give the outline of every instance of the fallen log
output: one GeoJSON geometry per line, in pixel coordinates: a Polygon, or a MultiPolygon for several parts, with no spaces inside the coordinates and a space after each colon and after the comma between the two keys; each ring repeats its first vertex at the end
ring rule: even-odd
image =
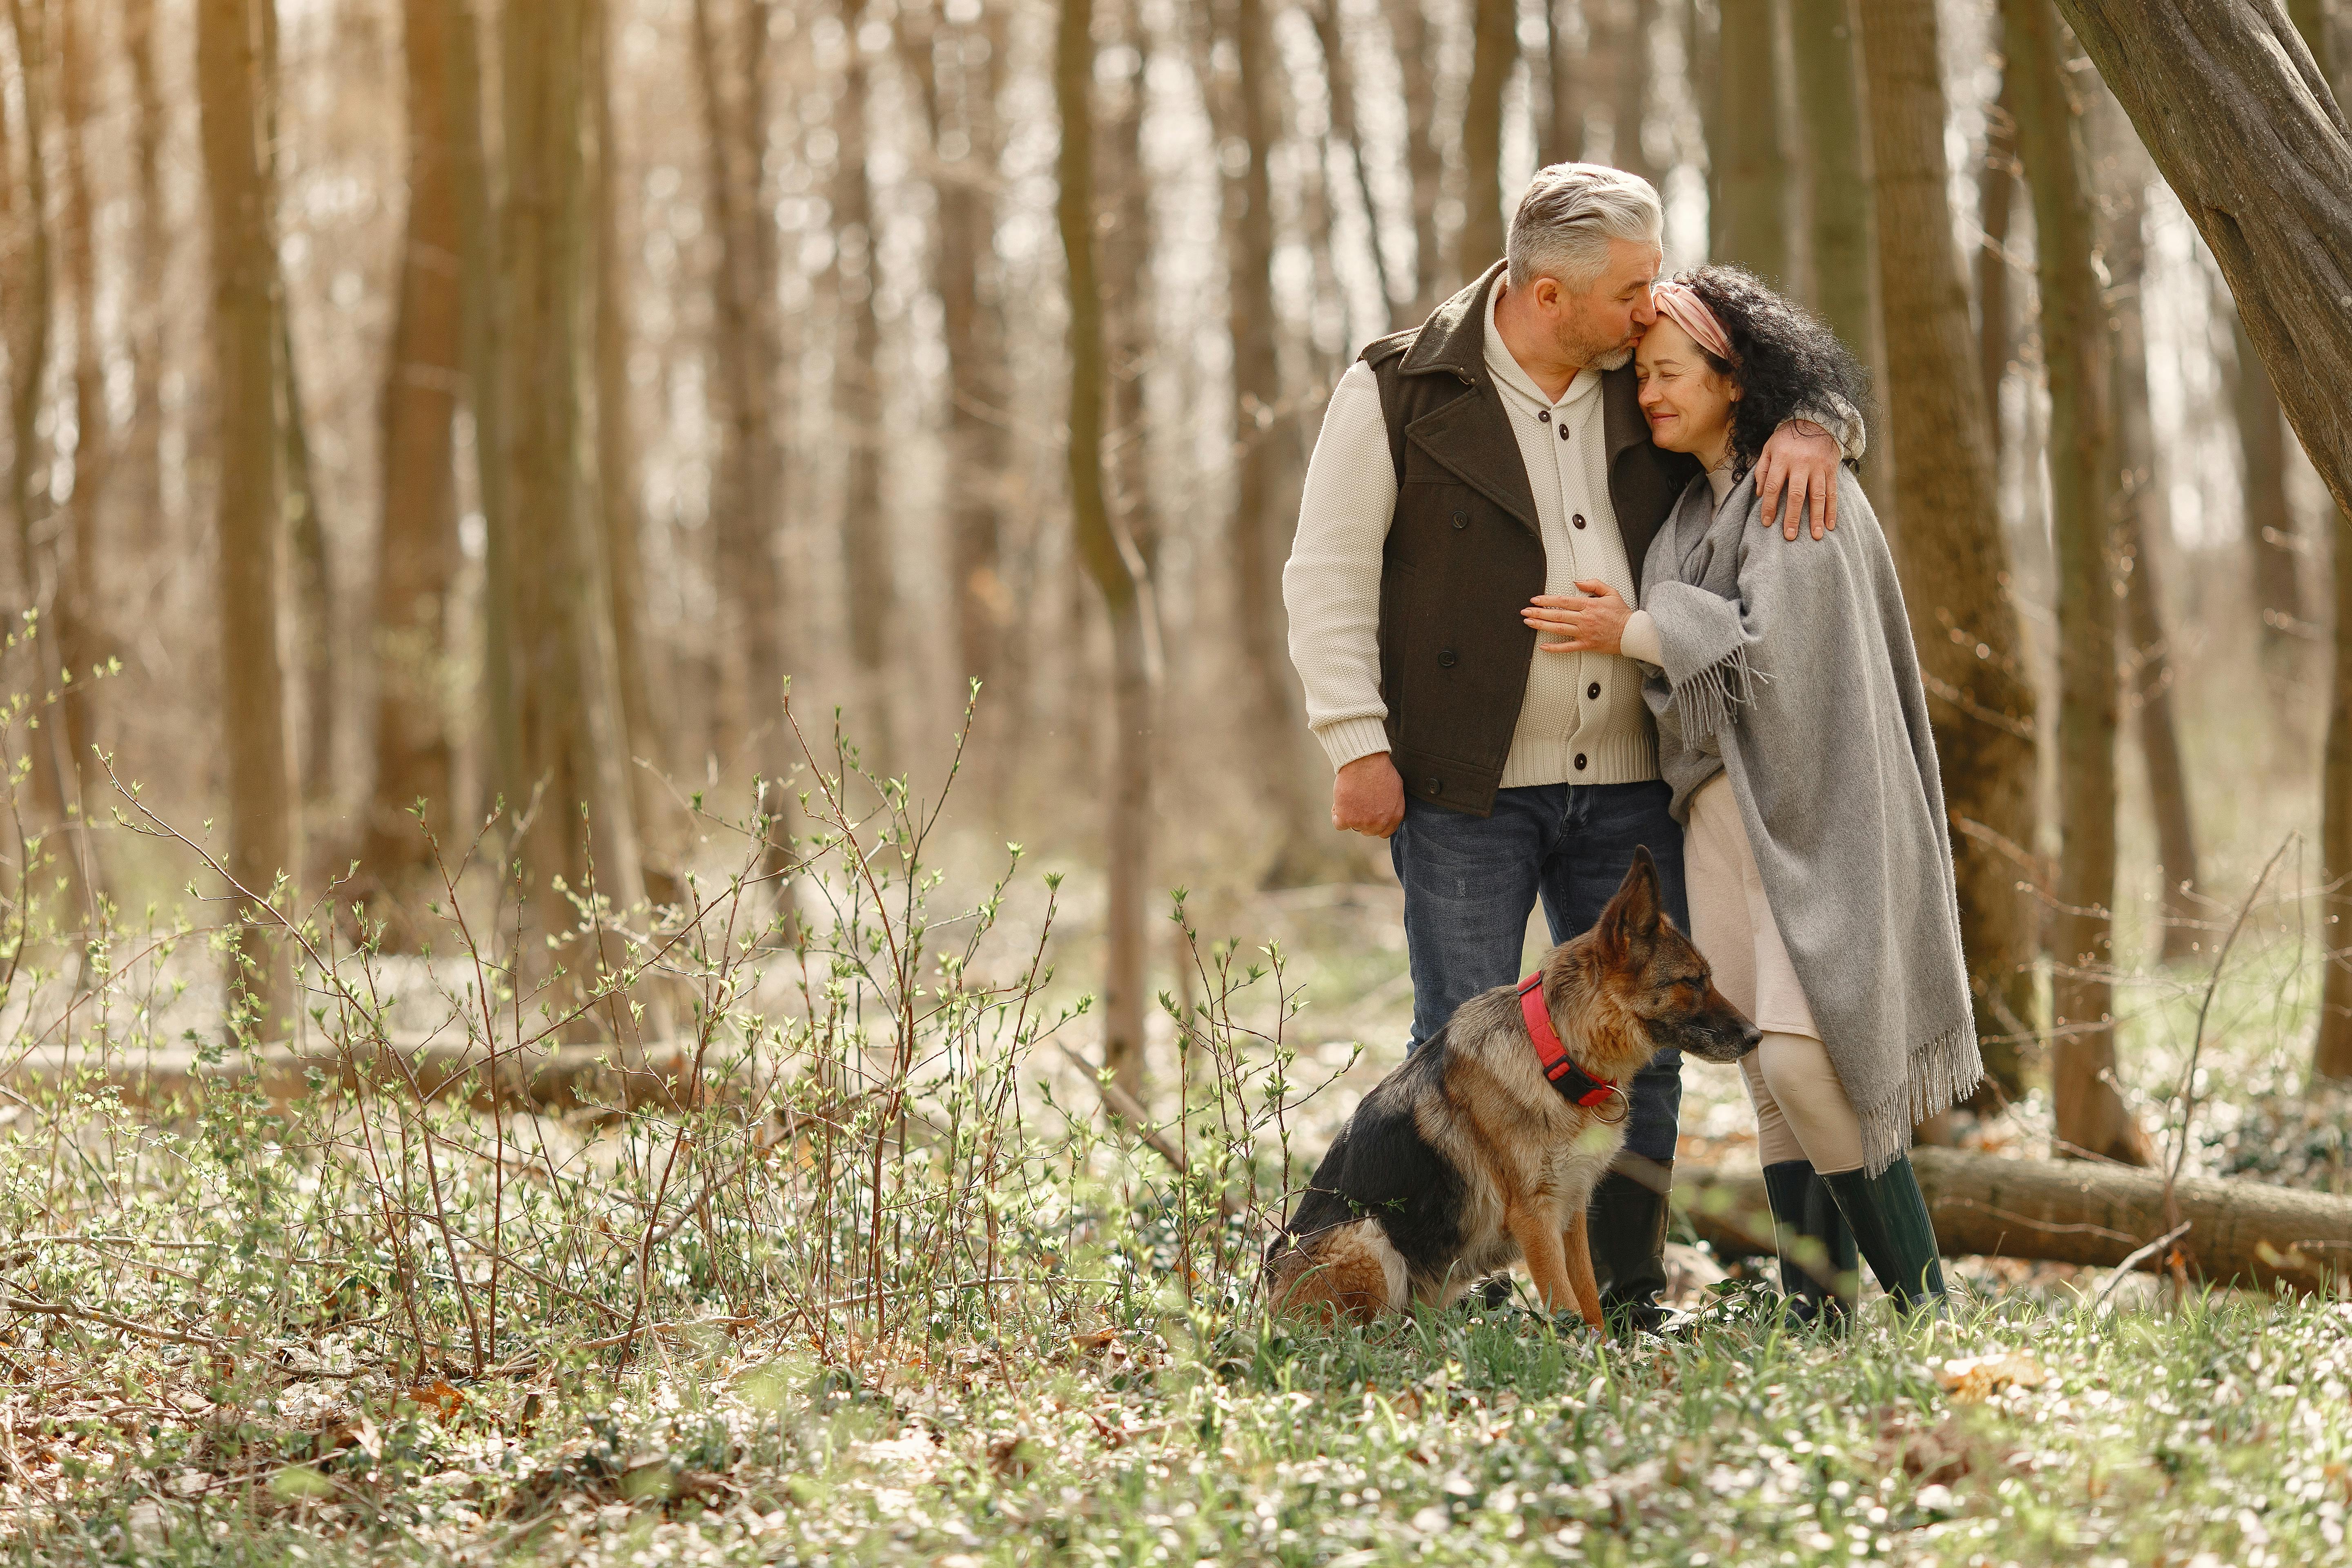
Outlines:
{"type": "MultiPolygon", "coordinates": [[[[1911,1154],[1944,1253],[2011,1258],[2111,1268],[2125,1264],[2151,1270],[2168,1268],[2174,1248],[2158,1247],[2136,1260],[2133,1256],[2169,1231],[2163,1175],[2140,1169],[2082,1162],[2014,1158],[1925,1146],[1911,1154]]],[[[2240,1180],[2181,1178],[2173,1190],[2179,1218],[2189,1226],[2176,1248],[2191,1277],[2220,1285],[2325,1292],[2352,1271],[2352,1199],[2240,1180]]],[[[1773,1229],[1759,1172],[1725,1173],[1688,1165],[1675,1172],[1674,1201],[1721,1258],[1769,1255],[1773,1229]]]]}

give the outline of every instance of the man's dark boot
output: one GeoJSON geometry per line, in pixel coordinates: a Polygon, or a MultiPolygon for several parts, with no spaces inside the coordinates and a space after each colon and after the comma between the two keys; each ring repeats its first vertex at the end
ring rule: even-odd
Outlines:
{"type": "Polygon", "coordinates": [[[1800,1160],[1766,1165],[1762,1173],[1778,1242],[1778,1270],[1789,1322],[1802,1325],[1821,1323],[1842,1330],[1854,1308],[1855,1249],[1853,1237],[1824,1183],[1809,1162],[1800,1160]]]}
{"type": "Polygon", "coordinates": [[[1932,1223],[1906,1154],[1874,1178],[1859,1170],[1822,1176],[1852,1230],[1862,1257],[1867,1260],[1883,1288],[1907,1311],[1925,1310],[1932,1316],[1946,1315],[1948,1297],[1932,1223]]]}
{"type": "Polygon", "coordinates": [[[1619,1331],[1658,1331],[1674,1315],[1657,1300],[1667,1285],[1664,1251],[1668,1216],[1672,1163],[1644,1163],[1660,1184],[1613,1169],[1597,1184],[1588,1209],[1588,1241],[1605,1318],[1619,1331]]]}

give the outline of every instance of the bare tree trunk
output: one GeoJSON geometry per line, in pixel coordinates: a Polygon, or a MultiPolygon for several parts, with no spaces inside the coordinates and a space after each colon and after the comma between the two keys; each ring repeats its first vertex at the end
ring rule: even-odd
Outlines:
{"type": "Polygon", "coordinates": [[[2053,1072],[2056,1137],[2068,1152],[2144,1164],[2149,1150],[2115,1081],[2112,921],[2116,870],[2115,752],[2118,710],[2113,428],[2107,405],[2112,362],[2078,103],[2066,79],[2066,45],[2051,0],[2002,0],[2006,49],[2014,93],[2021,155],[2033,203],[2045,368],[2051,401],[2050,473],[2058,584],[2058,731],[2060,842],[2051,937],[2053,963],[2053,1072]]]}
{"type": "Polygon", "coordinates": [[[1588,102],[1605,107],[1611,128],[1610,163],[1656,184],[1663,174],[1648,157],[1642,134],[1649,107],[1653,72],[1651,37],[1657,14],[1657,0],[1584,0],[1588,50],[1584,96],[1588,102]]]}
{"type": "Polygon", "coordinates": [[[835,364],[835,423],[849,451],[841,535],[848,584],[848,614],[851,650],[865,712],[855,726],[869,737],[866,755],[888,771],[897,765],[898,728],[888,661],[895,628],[895,593],[881,489],[879,326],[874,299],[878,269],[873,236],[873,203],[867,162],[868,67],[857,37],[868,0],[840,0],[843,21],[850,41],[833,121],[838,146],[833,193],[837,287],[846,330],[835,364]]]}
{"type": "Polygon", "coordinates": [[[1443,156],[1436,140],[1434,36],[1421,0],[1385,0],[1385,7],[1401,77],[1406,121],[1406,170],[1412,195],[1413,231],[1415,239],[1412,300],[1391,317],[1391,327],[1398,330],[1423,322],[1440,300],[1443,277],[1435,213],[1442,195],[1443,156]]]}
{"type": "Polygon", "coordinates": [[[1094,248],[1091,86],[1095,54],[1090,34],[1091,0],[1063,0],[1055,69],[1055,96],[1062,127],[1056,209],[1070,286],[1070,382],[1068,471],[1076,544],[1110,617],[1114,648],[1113,700],[1116,731],[1108,781],[1109,900],[1105,1007],[1105,1065],[1127,1093],[1140,1102],[1144,1091],[1143,1026],[1145,878],[1150,799],[1150,670],[1147,660],[1145,590],[1140,560],[1115,538],[1105,501],[1101,458],[1105,372],[1101,297],[1094,248]]]}
{"type": "Polygon", "coordinates": [[[1988,109],[1987,148],[1979,178],[1980,217],[1984,237],[1975,257],[1979,321],[1980,374],[1983,380],[1995,476],[1999,476],[2003,436],[2000,396],[2012,355],[2014,337],[2008,247],[2018,183],[2014,97],[2011,73],[2005,68],[1999,99],[1988,109]]]}
{"type": "Polygon", "coordinates": [[[1504,253],[1505,228],[1501,207],[1500,167],[1503,96],[1517,57],[1514,0],[1473,0],[1473,62],[1462,134],[1462,155],[1465,173],[1465,217],[1455,237],[1454,275],[1465,279],[1475,277],[1504,253]]]}
{"type": "MultiPolygon", "coordinates": [[[[1853,0],[1791,0],[1795,93],[1803,125],[1809,169],[1811,268],[1817,308],[1832,330],[1872,370],[1874,384],[1883,389],[1886,372],[1885,342],[1880,319],[1874,183],[1864,110],[1853,0]]],[[[1885,444],[1874,444],[1864,474],[1883,526],[1895,531],[1894,491],[1885,444]]]]}
{"type": "Polygon", "coordinates": [[[1718,189],[1724,208],[1716,258],[1741,264],[1769,282],[1783,287],[1790,276],[1791,251],[1789,220],[1790,170],[1782,138],[1774,0],[1720,0],[1721,93],[1720,142],[1710,146],[1710,161],[1723,166],[1718,189]]]}
{"type": "MultiPolygon", "coordinates": [[[[132,253],[138,277],[160,280],[169,271],[171,242],[161,171],[161,148],[168,119],[158,76],[155,0],[124,0],[121,26],[133,88],[132,142],[135,199],[132,253]]],[[[125,542],[135,552],[155,549],[163,542],[160,392],[162,352],[160,290],[150,290],[129,310],[127,321],[132,407],[124,458],[127,498],[120,511],[128,521],[125,542]]]]}
{"type": "Polygon", "coordinates": [[[1296,414],[1286,407],[1276,347],[1279,331],[1271,280],[1275,249],[1269,163],[1277,127],[1273,98],[1275,55],[1265,0],[1231,0],[1218,12],[1237,67],[1231,94],[1211,94],[1225,109],[1223,131],[1248,150],[1243,170],[1224,182],[1224,222],[1236,485],[1227,540],[1234,572],[1240,697],[1265,814],[1275,830],[1276,854],[1268,877],[1277,886],[1311,881],[1328,869],[1327,822],[1307,787],[1307,733],[1286,656],[1278,574],[1297,510],[1296,414]]]}
{"type": "MultiPolygon", "coordinates": [[[[299,784],[307,799],[325,801],[333,795],[332,763],[338,685],[334,633],[337,622],[332,570],[313,471],[307,416],[290,321],[291,303],[281,271],[272,276],[273,332],[277,356],[276,418],[282,448],[279,473],[281,515],[289,539],[295,664],[299,678],[294,725],[299,784]]],[[[283,140],[278,133],[279,69],[278,30],[274,0],[260,8],[258,91],[263,149],[273,193],[284,184],[283,140]]]]}
{"type": "MultiPolygon", "coordinates": [[[[644,518],[628,365],[631,346],[630,285],[620,204],[621,153],[614,130],[613,70],[614,21],[609,7],[599,6],[600,25],[589,42],[596,155],[591,184],[597,264],[593,331],[598,510],[625,752],[620,758],[641,853],[658,859],[662,901],[674,902],[684,893],[672,847],[678,834],[660,832],[670,805],[657,772],[673,754],[666,712],[654,700],[653,644],[647,630],[645,600],[644,518]]],[[[746,68],[756,71],[766,37],[764,6],[752,0],[746,68]]],[[[772,653],[780,616],[772,615],[750,627],[754,649],[764,636],[772,653]]],[[[761,563],[748,556],[743,562],[744,576],[758,576],[761,563]]],[[[782,691],[781,668],[773,689],[782,691]]]]}
{"type": "MultiPolygon", "coordinates": [[[[1358,123],[1353,75],[1349,64],[1337,0],[1312,0],[1307,8],[1313,20],[1325,65],[1327,85],[1329,97],[1331,134],[1345,147],[1369,230],[1368,251],[1384,308],[1392,313],[1398,306],[1381,238],[1381,213],[1374,197],[1358,123]]],[[[1385,318],[1380,331],[1387,330],[1385,318]]]]}
{"type": "MultiPolygon", "coordinates": [[[[261,9],[275,0],[200,0],[196,16],[197,84],[211,227],[212,328],[219,458],[216,506],[222,702],[229,780],[229,874],[253,895],[265,895],[280,876],[299,876],[299,806],[278,635],[280,451],[277,418],[276,254],[270,233],[270,177],[261,139],[261,9]]],[[[291,1024],[296,1002],[288,944],[260,933],[257,910],[241,903],[236,916],[242,929],[231,950],[231,984],[249,993],[257,1032],[280,1033],[291,1024]]]]}
{"type": "Polygon", "coordinates": [[[593,229],[589,186],[593,134],[590,50],[602,9],[591,0],[506,7],[501,48],[507,195],[502,263],[508,494],[531,500],[514,509],[513,610],[522,785],[531,792],[520,850],[531,879],[528,962],[562,961],[572,973],[558,1005],[583,981],[582,965],[607,957],[568,939],[575,920],[567,898],[593,889],[625,909],[642,895],[627,783],[618,773],[624,742],[595,499],[582,479],[593,458],[593,229]]]}
{"type": "Polygon", "coordinates": [[[100,617],[104,518],[114,462],[100,340],[97,260],[97,214],[89,171],[97,76],[94,0],[60,0],[61,109],[65,147],[65,267],[74,299],[74,401],[77,437],[68,524],[49,547],[54,574],[55,638],[60,675],[59,729],[49,743],[63,746],[59,783],[70,797],[72,838],[66,849],[87,898],[102,890],[104,880],[88,824],[89,760],[100,721],[93,672],[112,655],[112,639],[100,617]]]}
{"type": "MultiPolygon", "coordinates": [[[[1109,113],[1096,184],[1095,205],[1111,218],[1102,228],[1100,298],[1105,320],[1108,432],[1104,447],[1108,483],[1107,511],[1115,537],[1144,564],[1138,582],[1155,581],[1160,528],[1152,493],[1145,374],[1155,355],[1152,189],[1141,140],[1152,44],[1139,0],[1119,0],[1119,36],[1135,55],[1136,67],[1109,113]]],[[[1156,595],[1145,595],[1147,644],[1157,642],[1156,595]]]]}
{"type": "Polygon", "coordinates": [[[373,647],[377,688],[374,721],[375,771],[361,855],[363,868],[382,895],[377,912],[393,944],[411,947],[418,935],[404,909],[417,895],[439,896],[428,832],[447,846],[455,823],[455,752],[445,695],[449,658],[448,600],[458,563],[454,426],[460,379],[463,316],[458,211],[453,171],[449,45],[446,0],[404,0],[403,48],[406,87],[409,201],[397,282],[397,301],[383,400],[383,506],[377,545],[373,647]]]}
{"type": "Polygon", "coordinates": [[[721,558],[731,564],[730,636],[743,646],[754,768],[770,788],[762,809],[776,820],[761,873],[781,879],[788,862],[783,841],[789,830],[784,784],[792,775],[791,735],[784,719],[784,605],[780,553],[784,482],[772,377],[783,354],[776,317],[777,260],[762,167],[767,124],[766,61],[767,0],[745,0],[740,40],[722,50],[710,0],[694,0],[694,47],[703,103],[707,179],[719,239],[714,346],[722,426],[717,521],[721,558]]]}
{"type": "Polygon", "coordinates": [[[2018,1041],[2032,1032],[2035,933],[2032,910],[2016,888],[2029,871],[2034,832],[2034,696],[2021,662],[2022,645],[2015,609],[2007,596],[2008,556],[1998,513],[1977,352],[1948,209],[1945,120],[1935,0],[1871,0],[1860,9],[1876,194],[1888,370],[1882,435],[1894,447],[1901,560],[1950,816],[1962,932],[1990,1076],[2011,1097],[2023,1092],[2018,1041]]]}
{"type": "Polygon", "coordinates": [[[2169,641],[2165,625],[2158,551],[2172,531],[2168,495],[2159,479],[2149,411],[2144,301],[2146,159],[2111,99],[2104,95],[2096,122],[2105,166],[2116,170],[2115,186],[2106,195],[2105,254],[2116,341],[2112,401],[2122,485],[2120,512],[2127,593],[2124,603],[2131,685],[2158,847],[2164,924],[2160,952],[2165,963],[2185,962],[2199,953],[2196,906],[2184,891],[2199,881],[2198,858],[2184,759],[2173,702],[2169,641]]]}
{"type": "MultiPolygon", "coordinates": [[[[1563,24],[1563,11],[1572,0],[1542,0],[1545,26],[1545,72],[1548,94],[1547,115],[1538,129],[1538,163],[1545,165],[1581,159],[1585,98],[1580,89],[1577,68],[1580,56],[1572,49],[1563,24]]],[[[1326,0],[1323,10],[1332,10],[1331,0],[1326,0]]]]}
{"type": "Polygon", "coordinates": [[[2264,653],[2274,662],[2293,654],[2295,630],[2305,618],[2300,599],[2300,571],[2293,545],[2294,528],[2285,489],[2286,431],[2277,395],[2242,323],[2231,310],[2235,353],[2230,377],[2242,458],[2244,541],[2256,615],[2263,628],[2261,641],[2264,653]]]}
{"type": "MultiPolygon", "coordinates": [[[[939,25],[907,7],[900,10],[935,158],[938,212],[933,272],[940,296],[950,384],[949,437],[958,477],[948,521],[959,700],[964,681],[996,682],[1004,642],[1016,617],[1003,576],[1002,498],[1005,460],[1003,315],[998,302],[983,297],[982,267],[994,248],[997,170],[1003,134],[997,105],[1003,72],[1003,6],[989,12],[996,37],[970,23],[939,25]]],[[[1004,715],[994,727],[1001,742],[1018,697],[1007,691],[992,691],[982,700],[985,710],[1004,715]]]]}
{"type": "Polygon", "coordinates": [[[499,302],[503,269],[494,174],[486,141],[485,75],[475,0],[441,0],[449,47],[449,107],[453,138],[452,175],[458,225],[463,390],[473,429],[474,470],[484,528],[482,732],[478,737],[485,797],[519,809],[529,795],[521,757],[512,615],[516,600],[514,522],[507,502],[504,334],[499,302]]]}
{"type": "MultiPolygon", "coordinates": [[[[2329,707],[2323,761],[2322,877],[2326,892],[2321,906],[2328,952],[2314,1051],[2314,1071],[2319,1078],[2352,1079],[2352,517],[2339,503],[2334,521],[2331,550],[2333,627],[2329,707]]],[[[2290,0],[2290,15],[2323,77],[2335,86],[2339,102],[2344,93],[2321,0],[2290,0]]]]}

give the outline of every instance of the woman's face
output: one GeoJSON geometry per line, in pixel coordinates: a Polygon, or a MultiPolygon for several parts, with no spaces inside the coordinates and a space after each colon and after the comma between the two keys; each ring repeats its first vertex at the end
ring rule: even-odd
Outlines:
{"type": "Polygon", "coordinates": [[[1656,446],[1670,451],[1715,454],[1727,445],[1732,405],[1739,396],[1738,387],[1713,369],[1701,351],[1679,324],[1663,314],[1642,338],[1636,355],[1639,400],[1656,446]]]}

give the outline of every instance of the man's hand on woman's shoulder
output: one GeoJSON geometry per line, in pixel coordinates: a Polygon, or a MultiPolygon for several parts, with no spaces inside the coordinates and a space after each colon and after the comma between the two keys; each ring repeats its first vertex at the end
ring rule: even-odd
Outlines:
{"type": "Polygon", "coordinates": [[[1837,469],[1843,452],[1839,441],[1817,423],[1801,419],[1784,422],[1767,443],[1755,467],[1758,493],[1764,504],[1764,527],[1780,524],[1786,540],[1798,539],[1801,523],[1810,519],[1811,538],[1818,541],[1836,527],[1837,469]]]}

